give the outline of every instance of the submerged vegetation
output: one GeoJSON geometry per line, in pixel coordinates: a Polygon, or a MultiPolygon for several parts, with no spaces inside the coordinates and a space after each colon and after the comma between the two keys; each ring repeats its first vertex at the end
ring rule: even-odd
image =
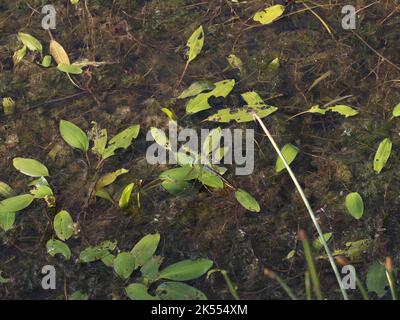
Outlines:
{"type": "Polygon", "coordinates": [[[356,30],[343,29],[341,9],[347,1],[252,1],[128,0],[59,1],[56,5],[57,27],[47,32],[40,26],[42,0],[0,2],[0,95],[1,99],[0,252],[0,299],[130,299],[159,300],[182,299],[398,299],[398,275],[400,240],[400,220],[397,213],[400,163],[395,154],[400,145],[399,133],[400,99],[398,92],[399,58],[396,32],[400,19],[395,1],[359,1],[356,30]],[[224,129],[254,129],[254,173],[244,176],[235,175],[235,164],[217,165],[232,150],[220,146],[224,129]],[[175,151],[173,137],[164,133],[170,122],[178,128],[211,129],[196,152],[183,143],[181,151],[175,151]],[[151,164],[146,159],[150,138],[175,161],[175,165],[151,164]],[[53,290],[42,289],[43,266],[55,266],[57,287],[53,290]],[[344,268],[350,266],[356,271],[354,288],[346,287],[344,268]]]}

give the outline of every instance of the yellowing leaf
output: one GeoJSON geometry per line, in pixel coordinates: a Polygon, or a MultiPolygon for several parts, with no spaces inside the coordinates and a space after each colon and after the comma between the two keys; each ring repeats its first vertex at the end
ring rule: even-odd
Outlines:
{"type": "Polygon", "coordinates": [[[37,51],[42,52],[42,46],[41,44],[36,38],[29,34],[20,32],[18,33],[18,37],[23,44],[30,50],[33,51],[37,51]]]}
{"type": "Polygon", "coordinates": [[[122,193],[119,200],[119,207],[121,208],[125,208],[128,206],[132,192],[134,187],[134,183],[131,183],[127,185],[122,192],[122,193]]]}
{"type": "Polygon", "coordinates": [[[243,64],[240,58],[233,54],[230,54],[227,58],[227,60],[231,68],[235,69],[239,69],[239,71],[242,71],[243,67],[243,64]]]}
{"type": "Polygon", "coordinates": [[[102,188],[111,184],[121,175],[125,174],[126,173],[130,171],[123,168],[122,168],[112,172],[108,173],[101,177],[96,184],[96,189],[102,189],[102,188]]]}
{"type": "Polygon", "coordinates": [[[190,62],[194,60],[198,55],[201,51],[204,43],[204,31],[202,26],[199,27],[199,28],[195,30],[188,40],[187,45],[189,47],[188,58],[188,62],[190,62]]]}
{"type": "Polygon", "coordinates": [[[260,207],[257,201],[247,192],[241,189],[238,189],[235,193],[235,197],[240,204],[246,209],[253,212],[260,212],[260,207]]]}
{"type": "Polygon", "coordinates": [[[68,55],[62,46],[57,41],[53,40],[51,40],[50,43],[50,53],[53,58],[57,64],[61,64],[70,65],[70,61],[68,55]]]}
{"type": "Polygon", "coordinates": [[[193,83],[178,96],[178,99],[184,99],[190,97],[195,96],[205,91],[214,90],[215,86],[212,82],[205,80],[201,81],[198,81],[193,83]]]}
{"type": "Polygon", "coordinates": [[[255,21],[259,22],[264,25],[270,24],[282,15],[285,9],[286,8],[282,5],[274,5],[256,13],[253,19],[255,21]]]}
{"type": "Polygon", "coordinates": [[[344,105],[335,105],[337,106],[328,107],[327,110],[331,110],[330,111],[339,113],[341,115],[347,117],[345,118],[354,116],[358,114],[358,111],[348,106],[344,105]]]}

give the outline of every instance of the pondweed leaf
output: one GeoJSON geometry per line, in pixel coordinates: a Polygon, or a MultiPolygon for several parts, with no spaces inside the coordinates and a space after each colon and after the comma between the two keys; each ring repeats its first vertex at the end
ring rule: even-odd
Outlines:
{"type": "Polygon", "coordinates": [[[41,44],[36,38],[29,34],[20,32],[19,31],[18,36],[19,39],[29,50],[34,51],[38,51],[41,53],[43,49],[41,44]]]}
{"type": "Polygon", "coordinates": [[[175,196],[182,195],[189,191],[189,188],[190,184],[186,181],[178,181],[170,180],[166,180],[162,182],[161,186],[167,191],[171,194],[175,196]]]}
{"type": "Polygon", "coordinates": [[[190,97],[195,96],[205,91],[207,91],[214,90],[215,86],[212,82],[205,80],[201,81],[198,81],[193,83],[178,96],[178,99],[184,99],[190,97]]]}
{"type": "Polygon", "coordinates": [[[157,287],[156,292],[159,297],[163,300],[208,300],[204,293],[197,289],[184,283],[178,282],[165,282],[157,287]]]}
{"type": "Polygon", "coordinates": [[[186,107],[186,114],[193,114],[211,108],[210,103],[209,105],[208,99],[213,96],[216,97],[221,97],[226,98],[232,90],[235,84],[235,80],[225,80],[214,83],[215,87],[212,91],[206,93],[202,93],[198,94],[195,98],[190,99],[186,107]]]}
{"type": "Polygon", "coordinates": [[[308,111],[308,112],[312,113],[316,113],[320,114],[325,115],[327,111],[327,109],[323,109],[318,106],[320,105],[315,105],[311,107],[308,111]]]}
{"type": "Polygon", "coordinates": [[[50,239],[47,243],[46,245],[47,251],[47,253],[51,255],[51,256],[55,256],[57,254],[61,254],[66,258],[64,259],[69,260],[71,257],[71,251],[67,244],[64,243],[64,242],[57,240],[50,239]]]}
{"type": "Polygon", "coordinates": [[[119,207],[121,208],[125,208],[128,206],[132,192],[134,187],[134,183],[130,183],[124,188],[121,194],[119,201],[119,207]]]}
{"type": "Polygon", "coordinates": [[[97,154],[97,155],[102,157],[106,149],[108,137],[106,129],[103,129],[98,132],[97,131],[97,126],[96,123],[92,130],[93,138],[93,142],[94,144],[92,148],[92,151],[97,154]]]}
{"type": "Polygon", "coordinates": [[[158,246],[160,239],[160,234],[156,233],[158,234],[150,234],[145,236],[138,242],[136,244],[131,251],[131,253],[135,259],[136,265],[138,266],[142,266],[152,257],[156,250],[158,246]]]}
{"type": "Polygon", "coordinates": [[[260,212],[260,207],[257,201],[247,192],[241,189],[238,189],[235,193],[235,197],[240,204],[246,209],[253,212],[260,212]]]}
{"type": "Polygon", "coordinates": [[[53,192],[51,188],[47,186],[43,185],[41,185],[30,191],[33,196],[37,199],[43,199],[48,196],[52,196],[53,194],[53,192]]]}
{"type": "Polygon", "coordinates": [[[134,270],[135,268],[135,260],[132,254],[131,254],[127,252],[120,252],[115,258],[113,264],[114,271],[115,271],[117,275],[124,279],[128,279],[134,270]]]}
{"type": "Polygon", "coordinates": [[[24,174],[28,176],[35,177],[49,176],[49,173],[47,168],[43,164],[36,160],[28,158],[18,158],[18,157],[13,159],[13,166],[19,171],[24,174]]]}
{"type": "Polygon", "coordinates": [[[208,271],[213,265],[213,261],[206,259],[198,259],[196,260],[184,260],[173,264],[160,271],[159,275],[159,279],[164,279],[178,281],[183,281],[192,280],[200,277],[208,271]]]}
{"type": "Polygon", "coordinates": [[[1,228],[5,231],[6,231],[10,230],[13,226],[15,221],[16,213],[14,212],[0,212],[0,228],[1,228]]]}
{"type": "Polygon", "coordinates": [[[0,197],[7,198],[14,196],[15,194],[14,190],[10,187],[7,183],[0,181],[0,197]]]}
{"type": "Polygon", "coordinates": [[[363,216],[364,210],[364,205],[363,200],[359,193],[355,192],[354,192],[347,195],[345,200],[345,204],[348,211],[354,218],[359,219],[363,216]]]}
{"type": "Polygon", "coordinates": [[[227,56],[227,60],[229,64],[232,69],[238,69],[241,73],[243,69],[243,63],[240,58],[233,54],[231,54],[227,56]]]}
{"type": "Polygon", "coordinates": [[[392,143],[390,139],[389,138],[385,138],[380,144],[375,155],[373,164],[374,170],[377,174],[379,174],[386,164],[390,156],[392,148],[392,143]]]}
{"type": "Polygon", "coordinates": [[[20,195],[5,199],[5,200],[0,201],[0,214],[11,213],[9,212],[14,212],[14,213],[22,210],[26,208],[31,204],[34,199],[33,195],[27,194],[23,194],[25,195],[20,195]]]}
{"type": "Polygon", "coordinates": [[[187,181],[195,179],[199,176],[200,172],[199,168],[196,166],[185,165],[185,166],[180,167],[167,170],[160,174],[160,178],[163,179],[182,181],[187,181]]]}
{"type": "MultiPolygon", "coordinates": [[[[70,65],[70,61],[68,55],[62,46],[57,41],[53,40],[51,40],[50,43],[50,53],[53,58],[57,64],[57,65],[62,64],[66,65],[70,65]]],[[[68,72],[71,73],[73,72],[68,72]]]]}
{"type": "Polygon", "coordinates": [[[73,220],[71,216],[67,211],[63,210],[62,209],[54,218],[54,223],[53,221],[54,229],[56,234],[59,239],[65,241],[69,239],[74,233],[75,229],[73,220]]]}
{"type": "Polygon", "coordinates": [[[45,55],[42,61],[42,66],[46,68],[48,68],[51,64],[52,59],[50,55],[46,55],[46,57],[45,55]]]}
{"type": "Polygon", "coordinates": [[[22,45],[24,46],[16,51],[15,52],[13,56],[13,61],[14,65],[16,65],[24,58],[26,54],[27,47],[26,45],[22,45]]]}
{"type": "Polygon", "coordinates": [[[161,110],[170,120],[171,121],[176,123],[178,119],[175,113],[171,110],[167,108],[162,108],[161,110]]]}
{"type": "Polygon", "coordinates": [[[386,275],[386,271],[385,266],[381,264],[377,262],[373,264],[368,268],[366,283],[369,292],[375,292],[379,298],[382,298],[385,294],[385,288],[388,284],[386,275]]]}
{"type": "Polygon", "coordinates": [[[132,300],[159,300],[161,299],[157,296],[153,296],[148,293],[148,287],[140,283],[133,283],[126,287],[125,290],[128,297],[132,300]]]}
{"type": "Polygon", "coordinates": [[[104,264],[105,265],[108,267],[113,267],[113,262],[114,264],[115,256],[111,253],[107,255],[102,258],[101,260],[104,264]]]}
{"type": "Polygon", "coordinates": [[[202,184],[212,188],[221,189],[224,187],[224,184],[221,178],[218,176],[212,173],[207,171],[203,171],[199,177],[198,178],[198,179],[202,184]]]}
{"type": "Polygon", "coordinates": [[[207,155],[213,152],[220,144],[220,143],[222,136],[222,130],[219,126],[218,128],[211,130],[209,134],[206,137],[203,143],[203,148],[202,146],[203,152],[206,156],[207,155]]]}
{"type": "Polygon", "coordinates": [[[194,60],[198,55],[201,51],[204,43],[204,31],[202,26],[199,27],[199,28],[195,30],[188,40],[187,43],[188,48],[189,46],[188,57],[188,62],[190,62],[194,60]]]}
{"type": "Polygon", "coordinates": [[[57,65],[57,69],[65,73],[73,74],[78,75],[83,73],[83,70],[78,66],[77,65],[60,63],[60,64],[57,65]]]}
{"type": "Polygon", "coordinates": [[[116,241],[105,241],[95,246],[91,246],[87,248],[80,253],[80,261],[84,263],[88,263],[96,261],[101,259],[105,257],[110,254],[111,251],[115,250],[117,243],[116,241]]]}
{"type": "Polygon", "coordinates": [[[159,256],[153,256],[144,263],[140,270],[142,276],[153,281],[154,280],[158,277],[159,272],[159,268],[162,262],[162,258],[159,256]]]}
{"type": "Polygon", "coordinates": [[[257,12],[253,18],[254,21],[259,22],[262,24],[266,25],[271,23],[281,16],[285,10],[285,6],[281,5],[274,5],[266,8],[262,11],[257,12]]]}
{"type": "Polygon", "coordinates": [[[139,133],[140,129],[140,125],[133,125],[122,131],[109,140],[108,145],[103,154],[102,157],[104,159],[114,155],[116,150],[121,149],[127,149],[131,144],[133,139],[136,139],[139,133]]]}
{"type": "Polygon", "coordinates": [[[392,116],[393,118],[398,117],[400,116],[400,103],[398,104],[397,104],[394,108],[392,112],[392,116]]]}
{"type": "Polygon", "coordinates": [[[104,175],[97,181],[96,185],[96,189],[101,189],[111,184],[121,175],[125,174],[130,171],[129,170],[122,168],[112,172],[108,173],[104,175]]]}
{"type": "MultiPolygon", "coordinates": [[[[289,144],[284,145],[282,149],[281,148],[281,152],[284,158],[288,164],[289,165],[294,161],[298,154],[299,150],[297,147],[289,143],[289,144]]],[[[276,172],[280,172],[285,169],[285,166],[283,162],[279,156],[276,161],[276,163],[275,168],[276,172]]]]}
{"type": "MultiPolygon", "coordinates": [[[[313,247],[318,251],[322,249],[323,247],[323,242],[319,236],[318,238],[313,241],[313,247]]],[[[324,233],[323,235],[323,239],[326,243],[327,242],[331,239],[332,236],[332,232],[328,232],[330,233],[324,233]]]]}
{"type": "Polygon", "coordinates": [[[348,106],[344,105],[335,105],[337,106],[328,107],[327,110],[338,113],[341,115],[345,116],[346,118],[354,116],[358,114],[358,111],[348,106]]]}
{"type": "Polygon", "coordinates": [[[84,131],[77,126],[71,122],[65,120],[61,120],[59,126],[60,133],[65,142],[71,146],[71,147],[79,149],[85,152],[87,152],[89,147],[89,141],[88,137],[84,131]]]}
{"type": "Polygon", "coordinates": [[[170,149],[171,148],[171,144],[168,138],[163,130],[153,127],[151,127],[150,132],[155,142],[161,146],[166,149],[170,149]]]}

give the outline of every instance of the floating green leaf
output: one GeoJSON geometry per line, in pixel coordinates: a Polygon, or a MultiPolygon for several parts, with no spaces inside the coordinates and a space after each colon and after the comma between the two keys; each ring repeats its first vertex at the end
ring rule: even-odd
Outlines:
{"type": "Polygon", "coordinates": [[[44,56],[44,57],[42,61],[42,66],[46,68],[47,68],[51,65],[52,59],[53,58],[49,55],[48,55],[44,56]]]}
{"type": "Polygon", "coordinates": [[[374,160],[373,166],[376,173],[379,174],[386,164],[390,156],[392,148],[392,143],[390,139],[389,138],[385,138],[380,144],[375,155],[374,160]]]}
{"type": "Polygon", "coordinates": [[[118,254],[114,260],[113,265],[115,273],[124,279],[128,279],[134,270],[135,268],[135,260],[132,254],[131,254],[127,252],[122,252],[118,254]]]}
{"type": "Polygon", "coordinates": [[[103,258],[110,254],[111,251],[115,250],[117,243],[116,241],[105,241],[95,246],[91,246],[87,248],[80,253],[80,261],[84,263],[94,262],[103,258]]]}
{"type": "MultiPolygon", "coordinates": [[[[313,247],[318,251],[322,249],[323,247],[323,242],[319,236],[318,238],[313,241],[313,247]]],[[[324,233],[323,235],[323,239],[326,243],[327,242],[331,239],[332,236],[332,232],[328,232],[330,233],[324,233]]]]}
{"type": "MultiPolygon", "coordinates": [[[[299,150],[297,147],[289,143],[289,144],[284,145],[282,149],[281,148],[281,152],[284,158],[288,164],[289,165],[294,161],[298,154],[299,150]]],[[[276,172],[280,172],[285,169],[285,166],[283,162],[279,156],[276,161],[276,163],[275,168],[276,172]]]]}
{"type": "Polygon", "coordinates": [[[311,108],[307,111],[311,113],[316,113],[320,114],[325,115],[327,111],[327,109],[323,109],[318,106],[319,105],[315,105],[311,107],[311,108]]]}
{"type": "Polygon", "coordinates": [[[167,116],[170,120],[171,121],[175,123],[176,123],[178,118],[177,117],[175,113],[171,110],[167,108],[162,108],[161,110],[164,114],[168,115],[167,116]]]}
{"type": "Polygon", "coordinates": [[[394,108],[392,112],[392,116],[393,118],[398,117],[400,116],[400,103],[398,104],[397,104],[394,108]]]}
{"type": "Polygon", "coordinates": [[[140,270],[143,277],[144,277],[151,280],[155,280],[158,276],[159,272],[159,268],[162,262],[162,258],[159,256],[153,256],[144,263],[140,270]]]}
{"type": "Polygon", "coordinates": [[[100,132],[97,131],[97,124],[95,123],[93,128],[92,131],[93,136],[94,136],[93,140],[94,144],[92,148],[92,151],[98,155],[102,157],[104,155],[106,148],[108,136],[107,134],[107,130],[105,129],[100,130],[100,132]]]}
{"type": "Polygon", "coordinates": [[[193,114],[211,108],[211,107],[208,101],[209,97],[226,97],[232,90],[235,84],[235,80],[225,80],[214,83],[215,87],[212,91],[205,93],[199,93],[196,97],[191,99],[186,106],[186,114],[193,114]]]}
{"type": "Polygon", "coordinates": [[[366,282],[367,286],[369,292],[374,292],[378,295],[379,299],[385,295],[385,287],[386,287],[388,283],[387,282],[386,271],[385,266],[377,262],[370,266],[368,270],[366,282]]]}
{"type": "Polygon", "coordinates": [[[0,181],[0,197],[7,198],[14,196],[15,194],[14,190],[10,187],[7,183],[0,181]]]}
{"type": "Polygon", "coordinates": [[[219,110],[216,114],[210,116],[205,120],[223,123],[228,123],[231,121],[235,121],[238,123],[249,122],[254,121],[253,113],[257,114],[260,118],[264,118],[279,110],[275,107],[263,107],[256,110],[248,107],[241,107],[243,108],[230,109],[232,108],[227,108],[219,110]]]}
{"type": "Polygon", "coordinates": [[[358,114],[358,111],[348,106],[344,105],[335,105],[337,106],[328,107],[327,110],[338,113],[341,115],[345,116],[346,118],[354,116],[358,114]]]}
{"type": "Polygon", "coordinates": [[[201,80],[203,81],[198,81],[193,83],[178,96],[178,99],[184,99],[190,97],[195,96],[205,91],[209,91],[214,89],[215,85],[211,82],[206,80],[201,80]]]}
{"type": "Polygon", "coordinates": [[[66,258],[64,259],[69,260],[71,256],[71,251],[67,244],[64,243],[58,240],[53,240],[51,239],[46,243],[47,253],[51,255],[51,256],[55,256],[57,254],[61,254],[66,258]]]}
{"type": "Polygon", "coordinates": [[[171,148],[171,144],[168,138],[164,132],[163,130],[153,127],[151,127],[150,131],[152,136],[156,143],[166,149],[170,149],[171,148]]]}
{"type": "Polygon", "coordinates": [[[0,284],[4,284],[12,281],[10,280],[12,279],[8,279],[4,278],[2,274],[4,273],[1,271],[0,272],[0,284]]]}
{"type": "Polygon", "coordinates": [[[182,195],[189,191],[189,183],[186,181],[176,181],[166,180],[162,182],[161,186],[167,191],[171,194],[175,196],[182,195]]]}
{"type": "Polygon", "coordinates": [[[107,255],[102,258],[101,259],[102,262],[108,267],[112,267],[114,263],[115,257],[114,255],[110,253],[110,254],[107,255]]]}
{"type": "Polygon", "coordinates": [[[6,231],[10,230],[13,226],[15,222],[15,218],[16,216],[15,212],[0,212],[0,227],[5,231],[6,231]]]}
{"type": "Polygon", "coordinates": [[[346,196],[345,204],[348,211],[354,218],[359,219],[363,216],[364,210],[364,205],[363,200],[359,193],[355,192],[351,193],[346,196]]]}
{"type": "Polygon", "coordinates": [[[282,15],[285,10],[285,6],[281,5],[274,5],[266,8],[262,11],[257,12],[253,18],[254,21],[259,22],[264,25],[265,25],[269,24],[273,22],[282,15]]]}
{"type": "Polygon", "coordinates": [[[65,73],[78,75],[83,73],[83,70],[79,66],[72,64],[67,64],[61,63],[57,65],[57,69],[65,73]]]}
{"type": "Polygon", "coordinates": [[[145,236],[138,242],[136,244],[131,251],[131,253],[135,259],[136,265],[138,266],[142,266],[152,257],[156,250],[158,246],[160,239],[160,234],[156,233],[158,234],[150,234],[145,236]]]}
{"type": "Polygon", "coordinates": [[[219,126],[218,128],[211,130],[205,139],[203,145],[202,149],[204,154],[207,155],[214,151],[220,144],[220,143],[222,136],[222,130],[219,126]]]}
{"type": "Polygon", "coordinates": [[[71,147],[79,149],[85,152],[87,152],[89,147],[89,141],[88,137],[84,131],[77,126],[71,122],[65,120],[61,120],[60,123],[59,127],[60,133],[65,142],[69,144],[71,147]]]}
{"type": "Polygon", "coordinates": [[[163,172],[160,176],[161,179],[165,179],[181,181],[187,181],[195,179],[199,176],[200,172],[199,168],[196,166],[185,165],[185,166],[180,167],[167,170],[163,172]]]}
{"type": "Polygon", "coordinates": [[[25,57],[26,53],[27,46],[25,45],[23,45],[23,47],[14,52],[13,59],[14,65],[16,65],[25,57]]]}
{"type": "Polygon", "coordinates": [[[242,71],[243,67],[243,63],[240,58],[233,54],[230,54],[227,58],[227,60],[229,64],[232,69],[239,69],[237,70],[242,71]]]}
{"type": "Polygon", "coordinates": [[[224,185],[224,184],[221,178],[215,174],[211,172],[205,171],[203,171],[199,177],[198,178],[198,179],[202,184],[213,188],[222,189],[224,185]]]}
{"type": "Polygon", "coordinates": [[[153,296],[148,293],[148,288],[144,285],[140,283],[135,283],[131,284],[127,287],[125,289],[127,296],[132,300],[159,300],[161,299],[157,296],[153,296]]]}
{"type": "Polygon", "coordinates": [[[140,125],[133,125],[114,136],[108,143],[108,145],[103,155],[103,159],[105,159],[115,154],[116,149],[127,149],[131,144],[133,139],[136,139],[139,133],[140,129],[140,125]]]}
{"type": "Polygon", "coordinates": [[[253,212],[260,212],[260,207],[258,203],[250,194],[245,191],[241,189],[238,189],[235,193],[235,197],[240,204],[246,209],[253,212]]]}
{"type": "Polygon", "coordinates": [[[13,165],[17,170],[26,175],[33,177],[49,176],[49,173],[47,168],[43,164],[36,160],[27,158],[14,158],[13,161],[13,165]]]}
{"type": "Polygon", "coordinates": [[[40,186],[35,189],[31,190],[31,194],[37,199],[43,199],[47,197],[48,196],[52,196],[53,194],[53,192],[51,188],[47,186],[43,185],[41,186],[40,186]]]}
{"type": "Polygon", "coordinates": [[[18,37],[23,44],[30,50],[33,51],[37,51],[42,52],[43,49],[41,44],[36,38],[29,34],[20,32],[18,33],[18,37]]]}
{"type": "Polygon", "coordinates": [[[96,189],[102,189],[102,188],[111,184],[121,175],[125,174],[130,171],[129,170],[122,168],[112,172],[108,173],[104,175],[100,178],[96,184],[96,189]]]}
{"type": "Polygon", "coordinates": [[[199,27],[199,28],[195,30],[188,40],[187,43],[188,48],[189,46],[188,57],[188,63],[194,60],[198,55],[201,51],[204,43],[204,31],[202,26],[199,27]]]}
{"type": "Polygon", "coordinates": [[[196,260],[184,260],[177,263],[171,265],[160,271],[159,276],[160,279],[165,279],[177,281],[185,281],[195,279],[203,275],[212,267],[213,263],[210,259],[198,259],[196,260]]]}
{"type": "Polygon", "coordinates": [[[119,200],[119,207],[121,208],[125,208],[128,206],[132,192],[134,187],[134,183],[131,183],[127,185],[122,192],[122,193],[119,200]]]}
{"type": "Polygon", "coordinates": [[[31,204],[34,199],[33,195],[27,194],[23,194],[25,195],[20,195],[5,199],[5,200],[0,201],[0,214],[10,213],[11,212],[17,212],[22,210],[26,208],[31,204]]]}
{"type": "Polygon", "coordinates": [[[69,239],[74,233],[75,229],[73,220],[71,216],[67,211],[63,210],[62,209],[54,218],[54,229],[56,234],[59,239],[64,241],[69,239]]]}
{"type": "Polygon", "coordinates": [[[204,293],[197,289],[184,283],[178,282],[165,282],[158,286],[156,290],[157,295],[163,300],[208,300],[204,293]]]}

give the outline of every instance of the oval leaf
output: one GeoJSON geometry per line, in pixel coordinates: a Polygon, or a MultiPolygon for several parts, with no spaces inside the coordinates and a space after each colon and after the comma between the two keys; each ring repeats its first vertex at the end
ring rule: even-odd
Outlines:
{"type": "Polygon", "coordinates": [[[379,299],[385,295],[385,287],[388,285],[387,280],[385,267],[382,264],[378,263],[374,263],[369,267],[366,280],[367,287],[369,292],[374,292],[378,295],[379,299]]]}
{"type": "Polygon", "coordinates": [[[143,266],[153,255],[155,253],[159,243],[160,239],[160,234],[156,233],[158,234],[150,234],[145,236],[137,243],[136,244],[131,251],[131,254],[134,256],[135,260],[137,266],[143,266]]]}
{"type": "Polygon", "coordinates": [[[29,34],[20,32],[18,33],[18,37],[23,44],[30,50],[33,51],[37,51],[42,52],[42,46],[41,44],[36,38],[29,34]]]}
{"type": "Polygon", "coordinates": [[[159,300],[161,299],[157,296],[153,296],[148,293],[148,288],[144,285],[140,283],[134,283],[125,288],[128,297],[132,300],[159,300]]]}
{"type": "Polygon", "coordinates": [[[110,254],[110,251],[112,251],[116,248],[117,242],[107,241],[105,241],[97,245],[89,247],[82,251],[79,258],[81,262],[86,263],[93,262],[104,258],[110,254]]]}
{"type": "Polygon", "coordinates": [[[202,26],[199,27],[199,28],[195,30],[188,40],[187,43],[188,48],[189,46],[188,57],[188,62],[190,62],[194,60],[198,55],[201,51],[204,43],[204,31],[202,26]]]}
{"type": "Polygon", "coordinates": [[[163,300],[208,300],[204,293],[197,289],[184,283],[176,282],[165,282],[160,285],[156,290],[157,295],[163,300]]]}
{"type": "Polygon", "coordinates": [[[131,183],[127,185],[122,192],[122,193],[119,200],[119,207],[121,208],[125,208],[128,206],[132,192],[134,187],[134,183],[131,183]]]}
{"type": "Polygon", "coordinates": [[[171,265],[160,271],[159,278],[177,281],[185,281],[195,279],[201,276],[207,272],[213,265],[213,261],[206,259],[199,259],[195,260],[184,260],[177,263],[171,265]]]}
{"type": "Polygon", "coordinates": [[[253,18],[254,21],[259,22],[264,25],[270,24],[282,15],[285,9],[285,6],[281,5],[274,5],[270,7],[268,7],[262,11],[257,12],[253,18]]]}
{"type": "Polygon", "coordinates": [[[61,254],[66,258],[64,259],[69,260],[71,256],[71,251],[67,244],[64,243],[58,240],[53,240],[51,239],[46,243],[47,253],[51,255],[51,256],[55,256],[57,254],[61,254]]]}
{"type": "Polygon", "coordinates": [[[74,233],[75,228],[74,227],[74,223],[71,216],[70,215],[67,211],[63,210],[62,209],[54,218],[54,229],[56,234],[59,239],[64,241],[69,239],[74,233]]]}
{"type": "Polygon", "coordinates": [[[0,212],[0,226],[4,231],[8,231],[9,230],[13,227],[15,220],[16,215],[15,212],[0,212]]]}
{"type": "Polygon", "coordinates": [[[71,122],[65,120],[61,120],[60,123],[59,127],[60,133],[65,142],[69,144],[71,147],[79,149],[85,152],[87,152],[89,147],[89,140],[85,132],[77,126],[71,122]]]}
{"type": "Polygon", "coordinates": [[[14,158],[13,161],[13,166],[19,171],[24,174],[32,177],[36,177],[49,176],[49,173],[47,167],[43,165],[43,164],[36,160],[27,158],[14,158]]]}
{"type": "Polygon", "coordinates": [[[363,200],[359,193],[355,192],[351,193],[346,196],[345,204],[348,211],[354,218],[359,219],[363,216],[364,210],[364,205],[363,200]]]}
{"type": "Polygon", "coordinates": [[[78,75],[83,73],[83,70],[78,66],[72,64],[68,64],[60,63],[62,64],[58,64],[57,69],[65,73],[74,74],[78,75]]]}
{"type": "Polygon", "coordinates": [[[260,207],[258,203],[250,194],[245,191],[241,189],[238,189],[235,193],[235,197],[240,204],[246,209],[253,212],[260,212],[260,207]]]}
{"type": "Polygon", "coordinates": [[[127,252],[122,252],[118,254],[114,260],[113,265],[115,273],[124,279],[128,279],[134,270],[135,268],[135,260],[132,254],[131,254],[127,252]]]}
{"type": "MultiPolygon", "coordinates": [[[[299,149],[295,146],[291,144],[285,144],[281,150],[281,152],[284,158],[288,164],[289,165],[293,162],[297,155],[299,151],[299,149]]],[[[283,162],[280,157],[278,157],[275,166],[276,172],[279,172],[286,168],[283,162]]]]}
{"type": "Polygon", "coordinates": [[[17,212],[22,210],[29,206],[35,198],[32,195],[28,194],[23,194],[25,195],[21,195],[5,199],[0,202],[0,214],[3,213],[17,212]]]}
{"type": "Polygon", "coordinates": [[[374,158],[374,164],[373,162],[374,169],[377,174],[379,174],[386,164],[390,156],[392,148],[392,143],[390,139],[386,137],[380,144],[374,158]]]}

